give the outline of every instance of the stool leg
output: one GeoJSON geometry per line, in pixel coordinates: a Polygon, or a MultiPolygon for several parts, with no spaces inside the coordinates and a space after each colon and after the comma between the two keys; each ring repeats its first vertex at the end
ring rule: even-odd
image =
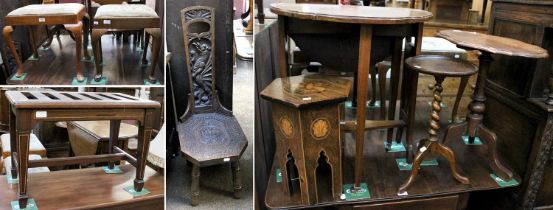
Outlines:
{"type": "MultiPolygon", "coordinates": [[[[375,69],[371,69],[369,73],[370,73],[371,84],[372,90],[371,89],[372,94],[371,95],[371,99],[369,103],[370,106],[374,106],[376,102],[376,88],[377,78],[376,80],[377,73],[379,69],[377,68],[375,69]]],[[[381,103],[382,105],[382,102],[381,103]]]]}
{"type": "MultiPolygon", "coordinates": [[[[109,139],[108,154],[113,154],[113,148],[115,143],[118,142],[119,136],[120,126],[121,120],[111,120],[110,123],[110,134],[109,139]]],[[[111,160],[108,164],[108,167],[111,171],[114,167],[114,162],[112,161],[111,160]]]]}
{"type": "Polygon", "coordinates": [[[451,119],[452,122],[459,122],[460,120],[457,114],[458,112],[459,105],[463,95],[465,89],[468,83],[469,77],[470,76],[463,76],[465,77],[461,77],[460,82],[459,88],[457,93],[455,101],[452,112],[451,119]]]}
{"type": "Polygon", "coordinates": [[[90,26],[90,18],[88,14],[86,14],[83,18],[83,45],[84,59],[86,60],[90,60],[90,56],[88,50],[89,39],[89,35],[90,31],[89,32],[90,26]]]}
{"type": "Polygon", "coordinates": [[[31,111],[23,111],[19,110],[16,116],[20,119],[16,121],[17,141],[17,160],[18,164],[17,168],[19,177],[19,181],[18,185],[19,189],[18,201],[21,209],[26,208],[28,199],[27,192],[27,175],[29,150],[30,132],[30,127],[31,111]]]}
{"type": "Polygon", "coordinates": [[[236,161],[231,163],[232,173],[233,180],[234,196],[237,199],[241,197],[240,194],[242,190],[242,187],[240,175],[240,167],[239,160],[236,161]]]}
{"type": "Polygon", "coordinates": [[[11,35],[13,31],[13,27],[11,26],[5,26],[3,29],[3,35],[6,42],[11,51],[12,54],[16,61],[17,69],[15,76],[19,78],[20,77],[23,75],[23,71],[24,71],[21,61],[21,58],[20,58],[14,45],[14,43],[11,35]]]}
{"type": "Polygon", "coordinates": [[[74,36],[76,43],[76,65],[77,81],[81,82],[84,81],[84,77],[81,71],[81,66],[80,59],[81,61],[82,41],[83,38],[82,35],[83,24],[81,20],[78,24],[70,25],[66,26],[67,30],[71,31],[74,36]]]}
{"type": "Polygon", "coordinates": [[[387,70],[383,70],[382,68],[377,68],[378,72],[379,89],[380,101],[380,114],[381,119],[386,119],[386,94],[385,96],[386,90],[386,76],[387,70]]]}
{"type": "MultiPolygon", "coordinates": [[[[157,66],[158,59],[161,46],[161,30],[158,28],[154,28],[145,30],[152,36],[153,42],[152,50],[151,54],[152,58],[151,70],[150,71],[149,78],[148,78],[150,83],[155,83],[156,81],[155,74],[155,70],[157,66]]],[[[144,55],[146,54],[145,52],[144,55]]]]}
{"type": "MultiPolygon", "coordinates": [[[[142,59],[142,64],[148,64],[147,55],[147,50],[149,45],[150,39],[150,35],[151,34],[147,33],[145,35],[145,41],[143,50],[142,59]]],[[[153,57],[153,54],[152,55],[153,57]]]]}
{"type": "Polygon", "coordinates": [[[139,137],[138,140],[137,153],[137,157],[136,176],[134,182],[134,189],[138,192],[142,191],[144,184],[143,180],[146,162],[146,159],[148,154],[151,136],[152,130],[152,119],[153,113],[149,110],[145,115],[144,121],[140,123],[138,133],[139,137]]]}
{"type": "Polygon", "coordinates": [[[197,206],[199,203],[199,185],[200,173],[200,169],[199,165],[194,164],[192,170],[192,175],[191,194],[191,205],[193,206],[197,206]]]}
{"type": "Polygon", "coordinates": [[[101,43],[100,41],[103,34],[107,32],[107,30],[105,29],[93,29],[92,32],[91,38],[94,56],[96,72],[94,79],[96,81],[100,81],[102,77],[102,68],[101,64],[102,60],[101,47],[101,43]]]}
{"type": "Polygon", "coordinates": [[[32,55],[34,59],[38,59],[39,57],[37,49],[35,34],[34,26],[28,26],[28,32],[30,39],[33,55],[32,55]]]}
{"type": "Polygon", "coordinates": [[[16,179],[18,176],[18,174],[15,162],[16,162],[16,157],[17,145],[16,120],[16,116],[13,112],[13,110],[10,105],[9,108],[9,119],[10,139],[10,147],[11,155],[10,153],[11,159],[11,173],[12,179],[16,179]]]}

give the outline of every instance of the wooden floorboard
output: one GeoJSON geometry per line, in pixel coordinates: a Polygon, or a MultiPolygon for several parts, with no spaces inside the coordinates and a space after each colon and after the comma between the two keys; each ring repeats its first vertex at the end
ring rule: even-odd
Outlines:
{"type": "MultiPolygon", "coordinates": [[[[53,209],[158,209],[163,209],[164,191],[164,180],[163,175],[147,167],[144,180],[145,186],[152,193],[139,197],[134,197],[122,189],[132,185],[135,175],[135,169],[130,165],[125,165],[121,167],[124,172],[123,174],[106,174],[100,167],[94,168],[58,171],[46,173],[29,174],[28,183],[28,196],[36,201],[38,208],[42,210],[53,209]]],[[[8,184],[5,176],[0,176],[0,209],[11,209],[10,202],[17,199],[17,184],[8,184]]]]}
{"type": "MultiPolygon", "coordinates": [[[[367,182],[371,198],[366,200],[348,201],[343,200],[323,203],[318,206],[342,204],[369,203],[443,195],[456,194],[464,192],[479,191],[500,188],[489,174],[491,170],[488,166],[487,146],[467,146],[463,144],[461,138],[448,144],[455,153],[459,173],[469,178],[471,182],[468,186],[458,182],[451,176],[449,164],[443,157],[438,158],[439,166],[422,166],[413,185],[409,188],[407,196],[398,196],[397,191],[409,175],[411,171],[400,171],[396,164],[395,159],[404,157],[405,153],[386,153],[383,145],[386,137],[386,130],[368,131],[365,140],[362,182],[367,182]]],[[[273,208],[299,208],[307,206],[300,205],[299,196],[293,197],[285,195],[275,180],[275,165],[273,164],[266,195],[266,205],[273,208]]],[[[343,142],[344,151],[343,166],[343,184],[349,184],[353,183],[355,144],[352,133],[347,133],[346,138],[343,142]]],[[[427,136],[426,131],[428,127],[430,107],[426,101],[417,101],[416,128],[414,138],[415,142],[427,136]]],[[[449,107],[441,113],[441,128],[440,135],[443,135],[443,128],[447,126],[450,114],[449,107]]],[[[378,119],[379,113],[379,108],[368,108],[367,119],[378,119]]],[[[354,110],[346,109],[346,118],[352,119],[354,115],[354,110]]],[[[515,174],[515,178],[520,182],[520,177],[515,174]]]]}
{"type": "MultiPolygon", "coordinates": [[[[26,78],[22,80],[10,80],[11,77],[6,81],[8,85],[18,85],[22,84],[39,85],[71,85],[72,80],[76,76],[75,67],[75,42],[67,35],[61,35],[59,39],[54,39],[49,49],[38,51],[39,57],[39,61],[29,60],[24,61],[23,65],[24,69],[27,74],[26,78]]],[[[128,43],[123,43],[122,39],[117,39],[112,35],[102,35],[103,69],[103,76],[107,77],[107,85],[144,85],[143,79],[147,78],[151,67],[142,65],[141,60],[142,52],[137,50],[132,38],[128,43]]],[[[83,75],[88,78],[87,85],[94,78],[95,72],[94,62],[85,62],[81,61],[83,75]]],[[[156,77],[163,85],[164,78],[162,69],[156,68],[156,77]]],[[[151,63],[151,44],[148,50],[148,59],[151,63]]],[[[89,44],[88,50],[93,57],[91,48],[89,44]]],[[[164,58],[159,56],[159,62],[163,62],[164,58]]]]}

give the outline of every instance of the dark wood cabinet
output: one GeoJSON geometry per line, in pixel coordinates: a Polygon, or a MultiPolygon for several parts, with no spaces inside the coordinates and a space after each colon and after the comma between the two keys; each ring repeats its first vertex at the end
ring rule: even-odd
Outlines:
{"type": "Polygon", "coordinates": [[[494,56],[495,61],[491,65],[488,80],[485,124],[491,129],[495,131],[499,139],[498,147],[501,154],[505,159],[522,178],[522,182],[519,187],[507,190],[488,192],[485,197],[479,196],[471,196],[469,203],[469,208],[504,209],[531,209],[539,207],[553,207],[553,157],[551,153],[552,138],[551,117],[552,106],[547,106],[544,102],[547,91],[547,82],[552,71],[553,37],[553,1],[530,1],[496,0],[492,7],[489,34],[512,38],[540,46],[549,51],[550,58],[537,60],[517,57],[494,56]]]}

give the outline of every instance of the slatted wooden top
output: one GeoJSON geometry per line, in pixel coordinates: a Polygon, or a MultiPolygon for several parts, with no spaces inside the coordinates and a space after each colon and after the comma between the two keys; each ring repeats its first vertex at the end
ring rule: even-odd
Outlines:
{"type": "Polygon", "coordinates": [[[309,75],[303,75],[276,79],[259,94],[266,99],[274,102],[281,103],[298,108],[304,107],[309,105],[318,104],[325,104],[339,103],[345,101],[348,97],[351,86],[351,81],[346,79],[332,76],[326,76],[318,74],[313,74],[309,75]]]}
{"type": "Polygon", "coordinates": [[[546,50],[538,46],[530,44],[517,40],[509,38],[473,32],[457,30],[442,30],[437,33],[437,36],[444,38],[463,48],[474,49],[489,52],[491,53],[512,56],[518,56],[532,58],[544,58],[549,56],[546,50]]]}
{"type": "Polygon", "coordinates": [[[92,109],[97,108],[101,109],[120,108],[159,108],[160,106],[159,102],[139,98],[119,93],[91,92],[66,92],[44,91],[6,91],[5,94],[11,104],[17,108],[32,109],[38,108],[61,109],[67,108],[70,109],[92,109]]]}
{"type": "Polygon", "coordinates": [[[365,24],[399,24],[420,23],[428,20],[432,17],[432,13],[423,10],[404,8],[380,7],[370,7],[343,5],[311,4],[276,3],[271,5],[271,12],[279,15],[310,20],[336,22],[348,23],[365,24]]]}

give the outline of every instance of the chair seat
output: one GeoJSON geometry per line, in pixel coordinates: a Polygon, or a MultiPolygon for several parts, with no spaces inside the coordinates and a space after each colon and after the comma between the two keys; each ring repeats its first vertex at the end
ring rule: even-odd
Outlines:
{"type": "Polygon", "coordinates": [[[408,67],[413,70],[426,74],[437,76],[443,76],[458,77],[467,76],[475,74],[478,70],[476,66],[466,60],[456,59],[450,57],[439,55],[421,55],[417,56],[408,58],[405,62],[408,67]]]}
{"type": "Polygon", "coordinates": [[[140,4],[111,4],[107,5],[103,5],[98,8],[94,17],[96,19],[103,19],[124,18],[160,18],[157,14],[153,9],[148,6],[140,4]]]}
{"type": "MultiPolygon", "coordinates": [[[[10,176],[11,174],[11,157],[9,157],[3,160],[4,167],[4,171],[5,171],[7,176],[10,176]]],[[[37,173],[50,172],[49,168],[47,167],[37,167],[35,168],[28,168],[28,173],[37,173]]],[[[43,158],[39,155],[36,155],[32,154],[30,155],[29,156],[29,160],[40,160],[43,158]]]]}
{"type": "MultiPolygon", "coordinates": [[[[39,155],[43,157],[46,157],[46,150],[45,148],[35,134],[31,134],[30,140],[29,153],[39,155]]],[[[0,137],[2,147],[2,156],[4,159],[11,156],[10,155],[11,151],[10,146],[10,135],[8,134],[2,134],[0,137]]]]}
{"type": "Polygon", "coordinates": [[[47,16],[56,16],[73,15],[77,15],[86,8],[84,5],[76,3],[68,3],[64,4],[34,4],[25,6],[14,10],[9,13],[6,17],[19,17],[40,16],[40,17],[47,16]]]}
{"type": "Polygon", "coordinates": [[[238,122],[233,116],[216,113],[203,113],[192,115],[182,123],[177,126],[181,150],[184,154],[202,166],[215,164],[237,160],[245,149],[247,145],[247,140],[238,122]]]}

